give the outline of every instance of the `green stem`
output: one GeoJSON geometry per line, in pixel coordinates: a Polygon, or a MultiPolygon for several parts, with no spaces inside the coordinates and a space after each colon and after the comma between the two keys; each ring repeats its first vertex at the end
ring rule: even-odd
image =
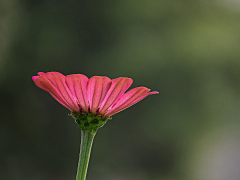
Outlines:
{"type": "Polygon", "coordinates": [[[90,130],[81,130],[81,141],[80,150],[78,166],[76,180],[85,180],[86,178],[87,170],[90,156],[92,144],[94,137],[96,133],[96,131],[90,130]]]}

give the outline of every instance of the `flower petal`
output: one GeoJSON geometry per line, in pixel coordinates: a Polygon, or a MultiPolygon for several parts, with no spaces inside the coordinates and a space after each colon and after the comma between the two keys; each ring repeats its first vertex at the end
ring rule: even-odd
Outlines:
{"type": "Polygon", "coordinates": [[[72,111],[72,109],[70,105],[68,104],[59,91],[48,79],[46,76],[38,76],[34,81],[35,84],[40,88],[48,92],[61,104],[65,107],[72,111]]]}
{"type": "Polygon", "coordinates": [[[87,87],[89,104],[90,108],[90,113],[91,111],[94,115],[95,114],[97,110],[100,106],[108,91],[111,85],[111,79],[107,77],[95,76],[94,76],[89,79],[87,87]]]}
{"type": "Polygon", "coordinates": [[[73,74],[71,75],[67,75],[66,78],[66,83],[68,87],[72,93],[77,99],[79,104],[83,110],[83,111],[88,112],[88,107],[87,90],[87,85],[88,79],[85,75],[79,74],[73,74]]]}
{"type": "Polygon", "coordinates": [[[34,81],[40,76],[32,76],[32,80],[34,81]]]}
{"type": "Polygon", "coordinates": [[[123,95],[119,101],[110,109],[108,110],[104,116],[106,116],[108,117],[121,111],[133,105],[141,100],[151,94],[155,94],[159,93],[155,91],[153,92],[147,93],[151,90],[145,87],[138,87],[133,89],[132,89],[127,92],[127,93],[123,95]]]}
{"type": "Polygon", "coordinates": [[[45,75],[47,73],[42,72],[38,72],[38,75],[41,76],[45,75]]]}
{"type": "Polygon", "coordinates": [[[65,76],[60,73],[56,72],[49,72],[47,73],[46,74],[47,78],[49,79],[59,91],[62,95],[62,96],[70,106],[74,112],[79,112],[80,109],[78,105],[76,97],[73,95],[67,86],[65,80],[65,76]]]}
{"type": "Polygon", "coordinates": [[[106,96],[103,101],[99,110],[100,115],[101,114],[104,114],[108,109],[111,105],[112,106],[131,85],[133,81],[131,78],[117,78],[112,80],[112,84],[106,96]]]}

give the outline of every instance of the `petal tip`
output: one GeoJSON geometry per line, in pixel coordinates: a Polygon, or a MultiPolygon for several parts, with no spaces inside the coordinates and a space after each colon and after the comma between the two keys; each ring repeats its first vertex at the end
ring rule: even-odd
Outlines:
{"type": "Polygon", "coordinates": [[[45,73],[43,72],[38,72],[37,74],[40,76],[45,75],[45,73]]]}
{"type": "Polygon", "coordinates": [[[34,81],[40,76],[32,76],[32,80],[34,81]]]}
{"type": "Polygon", "coordinates": [[[149,93],[153,94],[159,94],[159,92],[157,91],[153,91],[149,93]]]}

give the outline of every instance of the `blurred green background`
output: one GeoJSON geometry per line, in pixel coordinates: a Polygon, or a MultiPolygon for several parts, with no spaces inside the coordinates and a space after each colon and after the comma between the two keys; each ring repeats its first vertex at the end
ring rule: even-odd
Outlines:
{"type": "Polygon", "coordinates": [[[68,116],[70,112],[58,103],[46,92],[36,87],[30,78],[38,72],[58,71],[64,74],[82,73],[88,76],[103,75],[113,78],[122,77],[130,77],[135,81],[131,87],[144,86],[160,92],[160,95],[153,95],[121,113],[114,115],[112,120],[99,130],[94,142],[87,179],[95,180],[240,180],[240,174],[240,34],[240,2],[231,0],[138,0],[87,0],[0,0],[0,113],[0,180],[74,180],[77,166],[80,138],[80,130],[72,118],[68,116]]]}

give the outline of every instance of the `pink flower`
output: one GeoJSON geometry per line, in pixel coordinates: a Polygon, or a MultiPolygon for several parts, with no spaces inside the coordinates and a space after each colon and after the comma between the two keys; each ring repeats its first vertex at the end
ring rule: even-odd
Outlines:
{"type": "Polygon", "coordinates": [[[134,88],[125,93],[125,92],[131,85],[133,81],[130,78],[122,77],[110,80],[110,78],[103,76],[94,76],[89,79],[84,75],[80,74],[75,74],[64,76],[63,74],[56,72],[46,72],[48,73],[39,72],[38,75],[40,76],[33,76],[32,78],[35,84],[40,88],[48,92],[61,104],[68,109],[74,113],[81,113],[83,112],[88,113],[99,114],[105,117],[109,117],[129,107],[143,99],[149,95],[154,94],[158,94],[158,91],[148,92],[151,90],[145,87],[140,87],[134,88]]]}

